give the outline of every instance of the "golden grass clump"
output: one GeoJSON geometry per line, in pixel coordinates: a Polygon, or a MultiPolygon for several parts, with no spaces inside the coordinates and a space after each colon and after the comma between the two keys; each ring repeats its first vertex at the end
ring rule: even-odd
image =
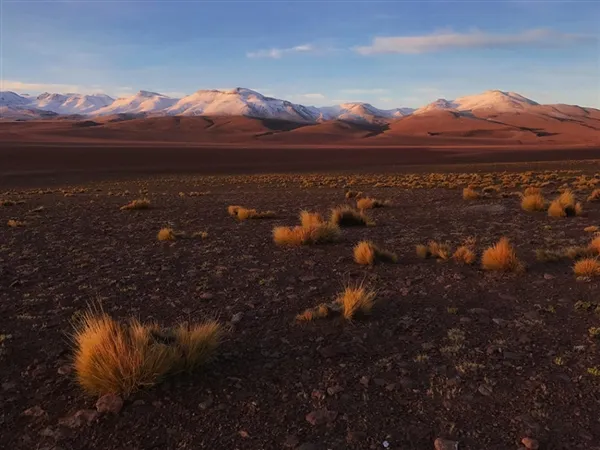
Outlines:
{"type": "Polygon", "coordinates": [[[356,286],[347,286],[342,293],[340,293],[336,299],[336,303],[341,304],[342,313],[343,317],[348,320],[352,320],[356,314],[365,315],[370,313],[374,304],[376,292],[365,287],[361,284],[356,286]]]}
{"type": "Polygon", "coordinates": [[[600,254],[600,236],[598,236],[593,239],[592,240],[588,246],[588,248],[592,253],[596,254],[600,254]]]}
{"type": "Polygon", "coordinates": [[[361,210],[366,209],[381,208],[389,205],[389,202],[367,197],[357,200],[357,208],[361,210]]]}
{"type": "Polygon", "coordinates": [[[7,226],[12,228],[21,227],[25,226],[26,224],[25,222],[11,219],[7,221],[7,226]]]}
{"type": "Polygon", "coordinates": [[[600,229],[598,226],[593,225],[584,228],[584,232],[588,232],[593,233],[598,232],[600,229]]]}
{"type": "Polygon", "coordinates": [[[594,189],[589,196],[588,195],[587,201],[591,202],[595,202],[600,201],[600,189],[594,189]]]}
{"type": "Polygon", "coordinates": [[[576,276],[589,277],[596,276],[600,276],[600,263],[597,258],[586,258],[578,261],[574,264],[573,269],[576,276]]]}
{"type": "Polygon", "coordinates": [[[444,260],[448,260],[451,256],[451,246],[446,243],[439,243],[433,240],[428,242],[428,253],[432,256],[438,259],[444,260]]]}
{"type": "Polygon", "coordinates": [[[169,228],[162,228],[158,233],[156,238],[160,241],[172,241],[176,239],[176,235],[173,229],[169,228]]]}
{"type": "Polygon", "coordinates": [[[350,190],[345,193],[345,197],[346,199],[357,198],[361,196],[362,194],[362,192],[354,191],[350,190]]]}
{"type": "Polygon", "coordinates": [[[143,324],[134,319],[126,323],[118,322],[103,312],[87,311],[76,324],[72,339],[74,346],[74,368],[77,381],[86,392],[93,395],[112,393],[126,396],[141,388],[157,384],[167,376],[181,371],[194,369],[208,360],[218,346],[221,334],[219,323],[211,322],[190,327],[179,326],[174,330],[163,331],[155,324],[143,324]]]}
{"type": "Polygon", "coordinates": [[[544,211],[546,203],[544,198],[539,192],[534,194],[524,195],[521,202],[521,208],[526,211],[544,211]]]}
{"type": "Polygon", "coordinates": [[[330,223],[322,223],[318,225],[303,227],[304,226],[286,227],[282,226],[273,228],[273,234],[274,242],[279,245],[295,246],[317,244],[323,244],[337,241],[340,237],[341,231],[337,225],[330,223]]]}
{"type": "Polygon", "coordinates": [[[234,205],[230,205],[228,208],[228,214],[236,218],[240,221],[251,219],[266,219],[275,217],[275,212],[271,211],[259,212],[255,209],[248,209],[240,206],[234,205]]]}
{"type": "Polygon", "coordinates": [[[140,210],[149,209],[151,204],[149,199],[145,198],[141,199],[134,200],[125,205],[120,208],[122,210],[140,210]]]}
{"type": "Polygon", "coordinates": [[[418,244],[417,246],[416,244],[416,251],[417,257],[421,259],[425,259],[429,257],[430,255],[429,250],[427,246],[422,244],[418,244]]]}
{"type": "Polygon", "coordinates": [[[467,187],[463,189],[462,196],[464,200],[474,200],[479,198],[480,196],[478,192],[473,189],[469,187],[467,187]]]}
{"type": "Polygon", "coordinates": [[[524,196],[541,195],[542,193],[542,191],[540,187],[528,186],[524,191],[524,196]]]}
{"type": "Polygon", "coordinates": [[[324,223],[323,217],[318,213],[313,213],[303,209],[300,213],[300,220],[302,227],[311,227],[320,225],[324,223]]]}
{"type": "Polygon", "coordinates": [[[524,266],[518,258],[507,237],[502,237],[496,244],[485,250],[482,256],[482,267],[486,270],[508,272],[520,272],[524,271],[524,266]]]}
{"type": "Polygon", "coordinates": [[[341,227],[358,226],[373,226],[374,222],[364,213],[346,205],[342,205],[332,209],[330,217],[330,222],[341,227]]]}
{"type": "Polygon", "coordinates": [[[395,253],[380,249],[370,241],[360,241],[354,248],[353,253],[355,262],[362,265],[372,265],[378,262],[386,262],[397,263],[397,257],[395,253]]]}
{"type": "Polygon", "coordinates": [[[468,264],[473,264],[476,259],[476,254],[472,249],[465,245],[458,247],[452,256],[455,261],[459,263],[468,264]]]}
{"type": "Polygon", "coordinates": [[[581,203],[577,202],[572,191],[566,190],[558,197],[553,201],[552,201],[548,210],[548,215],[551,217],[567,217],[578,216],[583,213],[583,209],[581,203]]]}

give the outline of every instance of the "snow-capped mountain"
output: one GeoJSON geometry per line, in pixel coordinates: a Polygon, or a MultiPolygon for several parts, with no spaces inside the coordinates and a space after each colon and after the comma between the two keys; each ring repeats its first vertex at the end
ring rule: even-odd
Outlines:
{"type": "Polygon", "coordinates": [[[539,105],[538,103],[514,92],[506,92],[498,90],[489,90],[480,94],[461,97],[454,100],[439,99],[434,102],[416,110],[415,113],[417,114],[439,110],[445,110],[468,111],[484,109],[492,109],[498,112],[502,112],[524,110],[530,107],[539,105]]]}
{"type": "Polygon", "coordinates": [[[15,107],[29,105],[31,101],[29,98],[20,95],[10,91],[0,91],[0,107],[15,107]]]}
{"type": "Polygon", "coordinates": [[[102,108],[114,103],[114,99],[104,94],[84,95],[72,93],[63,94],[49,93],[45,92],[34,99],[31,104],[38,109],[55,112],[59,114],[93,114],[102,108]]]}
{"type": "Polygon", "coordinates": [[[383,110],[375,107],[368,103],[355,102],[353,103],[346,103],[334,106],[318,108],[314,107],[314,111],[318,113],[320,121],[333,120],[340,120],[366,122],[371,123],[383,120],[387,120],[399,118],[411,113],[413,109],[407,108],[398,108],[387,110],[383,110]]]}
{"type": "Polygon", "coordinates": [[[103,115],[125,113],[156,113],[161,112],[176,103],[179,100],[158,93],[140,90],[137,94],[129,97],[119,98],[108,105],[95,111],[93,115],[103,115]]]}
{"type": "Polygon", "coordinates": [[[309,108],[283,100],[267,97],[253,90],[242,88],[222,91],[216,90],[200,90],[181,99],[163,111],[169,115],[184,115],[247,116],[274,119],[281,119],[304,122],[314,122],[317,117],[309,108]]]}

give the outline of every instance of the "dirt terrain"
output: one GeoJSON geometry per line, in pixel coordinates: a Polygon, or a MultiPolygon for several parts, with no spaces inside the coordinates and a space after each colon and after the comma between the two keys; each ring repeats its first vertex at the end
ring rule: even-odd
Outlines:
{"type": "MultiPolygon", "coordinates": [[[[429,167],[395,173],[354,166],[365,173],[214,176],[121,174],[120,178],[84,182],[86,171],[73,185],[69,178],[7,177],[0,179],[0,200],[17,203],[0,208],[0,441],[6,449],[347,449],[433,449],[436,437],[458,442],[461,450],[502,450],[522,448],[521,439],[528,436],[546,450],[600,449],[600,379],[592,369],[600,367],[598,339],[590,336],[589,328],[599,326],[599,279],[577,280],[572,271],[573,260],[549,263],[536,262],[534,249],[586,245],[593,236],[583,228],[600,224],[600,202],[585,202],[589,189],[580,188],[581,174],[598,177],[599,161],[586,162],[429,167]],[[178,377],[130,396],[118,415],[104,415],[88,424],[65,425],[78,410],[94,408],[96,399],[82,394],[69,367],[71,320],[97,301],[114,318],[134,317],[167,325],[210,317],[219,319],[229,329],[215,359],[198,374],[178,377]],[[323,212],[343,202],[348,188],[391,202],[389,207],[368,211],[377,224],[371,227],[344,228],[341,242],[297,248],[276,247],[271,237],[274,225],[296,225],[300,209],[323,212]],[[528,268],[524,274],[499,274],[482,271],[479,260],[472,266],[418,259],[414,247],[433,239],[457,245],[474,236],[478,255],[502,236],[508,236],[528,268]],[[372,316],[350,322],[337,318],[298,323],[294,317],[305,309],[333,299],[345,283],[361,281],[378,292],[372,316]],[[586,215],[559,219],[521,210],[516,192],[542,181],[545,169],[557,174],[543,189],[549,200],[565,182],[576,189],[586,215]],[[399,254],[399,263],[361,267],[352,261],[352,247],[365,238],[399,254]],[[226,213],[228,204],[275,211],[275,219],[237,221],[226,213]],[[166,226],[189,233],[207,231],[207,237],[159,243],[156,232],[166,226]],[[462,200],[462,188],[471,183],[500,186],[476,201],[462,200]],[[149,210],[120,211],[120,205],[144,196],[152,202],[149,210]],[[26,222],[21,228],[5,226],[10,219],[26,222]]],[[[34,170],[4,156],[2,170],[34,170]]],[[[204,153],[208,164],[216,167],[212,154],[204,153]]],[[[13,147],[11,151],[32,151],[26,147],[13,147]]]]}

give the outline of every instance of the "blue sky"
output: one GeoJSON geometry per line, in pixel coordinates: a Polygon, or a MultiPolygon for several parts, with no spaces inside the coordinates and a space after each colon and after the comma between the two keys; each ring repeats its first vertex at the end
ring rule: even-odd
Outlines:
{"type": "Polygon", "coordinates": [[[600,2],[504,1],[307,1],[129,1],[2,1],[2,89],[33,94],[44,92],[103,92],[113,96],[127,96],[143,88],[179,97],[201,89],[248,87],[268,95],[320,106],[349,101],[366,101],[382,108],[423,105],[439,98],[454,98],[493,89],[517,92],[542,103],[567,103],[600,107],[600,2]]]}

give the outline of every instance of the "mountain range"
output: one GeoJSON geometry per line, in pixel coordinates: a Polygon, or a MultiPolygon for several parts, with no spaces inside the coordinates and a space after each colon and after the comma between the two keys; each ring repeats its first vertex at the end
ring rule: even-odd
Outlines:
{"type": "MultiPolygon", "coordinates": [[[[495,142],[560,144],[569,143],[600,144],[600,110],[565,104],[541,104],[517,93],[491,90],[450,100],[440,99],[417,109],[400,107],[391,109],[379,109],[368,103],[355,102],[325,107],[306,106],[266,96],[249,89],[238,88],[230,90],[201,90],[179,99],[154,92],[140,91],[132,96],[115,99],[103,94],[90,95],[45,93],[35,97],[0,91],[0,117],[3,122],[43,122],[44,136],[49,136],[49,122],[64,124],[54,134],[81,138],[159,141],[227,142],[336,143],[362,143],[392,145],[424,145],[430,142],[474,143],[484,145],[495,142]]],[[[22,139],[25,128],[9,128],[13,140],[18,133],[22,139]]],[[[32,129],[41,130],[36,124],[32,129]]]]}

